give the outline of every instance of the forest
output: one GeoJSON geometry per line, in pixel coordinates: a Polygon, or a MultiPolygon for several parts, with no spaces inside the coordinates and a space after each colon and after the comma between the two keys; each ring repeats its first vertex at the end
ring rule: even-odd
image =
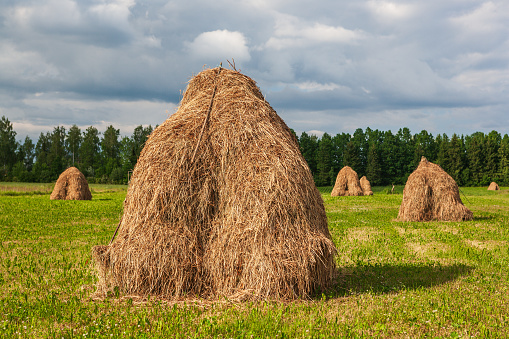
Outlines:
{"type": "MultiPolygon", "coordinates": [[[[490,133],[476,132],[470,135],[446,134],[433,135],[424,130],[413,135],[407,127],[401,128],[396,132],[373,130],[368,127],[364,130],[359,127],[353,134],[339,133],[334,136],[325,133],[320,137],[302,132],[297,138],[301,152],[308,164],[317,186],[333,186],[337,174],[342,167],[347,165],[353,168],[361,178],[365,174],[373,186],[405,184],[407,178],[417,166],[422,156],[439,165],[456,180],[459,186],[487,186],[492,180],[503,186],[509,185],[509,136],[492,130],[490,133]]],[[[146,140],[153,130],[152,126],[137,126],[131,136],[120,136],[120,131],[110,124],[103,132],[92,126],[83,131],[76,125],[71,126],[68,130],[63,126],[54,127],[53,131],[40,134],[36,142],[27,137],[23,140],[17,140],[13,124],[3,115],[0,121],[0,180],[5,181],[34,182],[51,182],[56,180],[61,172],[70,166],[75,166],[82,171],[90,183],[102,183],[125,184],[128,180],[128,174],[134,167],[146,140]]]]}

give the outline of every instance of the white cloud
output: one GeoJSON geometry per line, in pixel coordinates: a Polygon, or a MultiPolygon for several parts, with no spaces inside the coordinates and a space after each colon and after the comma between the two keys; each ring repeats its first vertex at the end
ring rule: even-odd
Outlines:
{"type": "Polygon", "coordinates": [[[100,4],[93,6],[89,9],[89,13],[95,17],[101,22],[108,23],[108,25],[116,27],[124,27],[124,29],[129,29],[129,23],[128,21],[130,13],[131,15],[130,8],[136,3],[133,1],[128,1],[119,0],[116,1],[100,4]]]}
{"type": "Polygon", "coordinates": [[[498,30],[502,30],[507,31],[507,27],[506,23],[509,18],[509,6],[489,1],[483,3],[478,7],[472,11],[463,15],[451,18],[451,22],[462,30],[466,32],[474,33],[478,34],[495,32],[498,30]]]}
{"type": "Polygon", "coordinates": [[[300,48],[315,44],[347,44],[356,42],[364,37],[364,33],[359,30],[350,30],[340,26],[332,26],[314,22],[310,24],[292,16],[284,15],[277,15],[276,24],[273,36],[269,38],[265,45],[266,48],[270,48],[278,50],[290,48],[300,48]]]}
{"type": "Polygon", "coordinates": [[[375,0],[371,0],[367,2],[367,7],[373,14],[378,20],[387,21],[392,20],[396,20],[407,19],[414,14],[414,8],[412,5],[405,3],[399,3],[387,1],[375,0]]]}
{"type": "Polygon", "coordinates": [[[14,9],[13,19],[21,26],[40,26],[62,28],[76,26],[81,22],[82,17],[76,2],[69,0],[48,0],[50,1],[39,3],[34,7],[25,6],[21,6],[14,9]]]}
{"type": "MultiPolygon", "coordinates": [[[[14,120],[10,117],[19,140],[27,135],[36,141],[40,132],[52,131],[58,125],[68,128],[75,123],[83,130],[92,125],[101,132],[105,130],[107,126],[111,125],[120,130],[122,135],[131,135],[135,127],[141,124],[155,126],[165,121],[177,108],[176,104],[143,100],[132,101],[108,100],[94,100],[64,99],[59,97],[60,93],[38,93],[23,100],[24,106],[23,111],[19,111],[14,120]]],[[[0,112],[6,109],[0,106],[0,112]]]]}
{"type": "Polygon", "coordinates": [[[489,89],[494,93],[496,93],[501,89],[509,87],[509,70],[505,69],[506,70],[470,70],[464,71],[460,74],[453,78],[454,81],[463,86],[467,87],[480,89],[485,91],[489,89]]]}
{"type": "Polygon", "coordinates": [[[212,60],[217,59],[216,62],[217,63],[234,58],[237,61],[249,61],[251,57],[249,51],[246,38],[242,33],[236,31],[220,30],[214,30],[216,31],[205,32],[200,34],[191,42],[185,43],[192,57],[200,59],[205,59],[212,60]]]}
{"type": "Polygon", "coordinates": [[[317,91],[330,91],[341,88],[342,86],[332,83],[320,83],[309,81],[308,82],[304,82],[295,84],[295,86],[304,91],[312,92],[317,91]]]}
{"type": "Polygon", "coordinates": [[[54,65],[45,61],[43,56],[39,52],[30,50],[19,50],[15,44],[8,42],[3,42],[0,51],[0,64],[2,65],[2,69],[0,72],[0,84],[4,81],[8,81],[12,84],[23,82],[31,83],[32,84],[40,79],[44,79],[48,80],[57,78],[60,76],[58,68],[54,65]]]}
{"type": "Polygon", "coordinates": [[[316,130],[311,130],[307,131],[307,134],[310,135],[314,135],[320,138],[322,137],[325,132],[324,131],[316,130]]]}

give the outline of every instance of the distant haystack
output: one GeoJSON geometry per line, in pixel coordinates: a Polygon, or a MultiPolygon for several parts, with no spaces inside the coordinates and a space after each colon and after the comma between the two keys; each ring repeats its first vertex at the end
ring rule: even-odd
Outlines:
{"type": "Polygon", "coordinates": [[[442,221],[459,221],[472,220],[473,216],[472,212],[466,207],[462,203],[459,193],[459,189],[454,179],[450,176],[438,165],[431,163],[423,156],[418,167],[411,175],[410,175],[404,188],[403,197],[398,216],[398,220],[403,221],[429,221],[433,220],[442,221]]]}
{"type": "Polygon", "coordinates": [[[500,189],[497,183],[493,182],[491,182],[490,186],[489,184],[488,190],[494,191],[499,190],[500,190],[500,189]]]}
{"type": "Polygon", "coordinates": [[[99,278],[98,295],[117,286],[123,294],[152,295],[168,299],[226,297],[237,300],[281,299],[285,300],[308,297],[318,289],[324,289],[332,282],[336,249],[331,239],[322,198],[314,183],[310,170],[301,154],[295,136],[267,102],[253,80],[237,71],[217,68],[203,71],[191,79],[177,111],[151,133],[143,149],[133,172],[116,238],[107,246],[94,246],[93,253],[99,278]]]}
{"type": "Polygon", "coordinates": [[[60,175],[50,196],[50,200],[91,200],[92,196],[89,188],[88,183],[84,175],[75,167],[71,167],[66,170],[60,175]]]}
{"type": "Polygon", "coordinates": [[[334,187],[331,193],[331,196],[363,196],[363,191],[360,185],[360,182],[357,174],[350,166],[345,166],[338,173],[334,187]]]}
{"type": "Polygon", "coordinates": [[[363,193],[363,195],[367,196],[368,195],[373,195],[373,191],[372,191],[370,183],[366,177],[367,176],[363,176],[360,180],[360,185],[362,189],[363,193]]]}

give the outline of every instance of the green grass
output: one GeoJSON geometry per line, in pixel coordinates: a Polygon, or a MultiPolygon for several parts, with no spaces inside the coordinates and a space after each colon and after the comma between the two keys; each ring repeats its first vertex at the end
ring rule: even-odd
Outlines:
{"type": "Polygon", "coordinates": [[[220,338],[299,337],[384,337],[388,338],[427,337],[449,338],[470,337],[509,337],[509,189],[491,193],[484,188],[462,188],[462,199],[474,213],[474,220],[467,222],[396,222],[403,186],[395,187],[396,194],[387,194],[391,187],[373,187],[375,195],[370,197],[330,197],[330,187],[321,188],[328,217],[330,231],[339,251],[338,258],[339,275],[333,288],[311,299],[288,303],[266,302],[237,304],[228,301],[167,303],[159,300],[140,301],[125,296],[101,301],[91,300],[95,278],[91,265],[91,247],[97,244],[107,244],[119,221],[126,192],[126,186],[92,185],[93,201],[49,201],[52,185],[0,183],[0,337],[41,338],[119,338],[216,337],[220,338]]]}

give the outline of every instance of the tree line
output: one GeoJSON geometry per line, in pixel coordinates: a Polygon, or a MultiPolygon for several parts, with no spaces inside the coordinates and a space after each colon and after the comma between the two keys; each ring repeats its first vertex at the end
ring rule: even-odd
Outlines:
{"type": "Polygon", "coordinates": [[[433,135],[424,130],[416,134],[412,134],[408,128],[402,128],[395,134],[390,131],[382,131],[369,129],[363,130],[359,128],[352,135],[343,133],[332,136],[326,133],[320,138],[303,132],[299,138],[300,149],[312,172],[317,186],[326,186],[334,184],[338,171],[345,166],[351,166],[360,177],[365,175],[373,186],[395,184],[405,184],[408,177],[417,167],[422,156],[439,165],[461,186],[485,186],[494,181],[501,185],[509,185],[509,136],[493,131],[488,134],[477,132],[467,136],[454,134],[450,137],[445,134],[433,135]]]}
{"type": "Polygon", "coordinates": [[[0,173],[2,181],[41,182],[54,182],[64,170],[71,166],[75,166],[86,176],[89,183],[127,183],[128,177],[128,172],[132,170],[148,137],[153,130],[152,126],[145,127],[141,125],[136,127],[130,137],[120,137],[120,131],[111,125],[102,133],[92,126],[83,131],[76,125],[71,126],[67,131],[64,126],[57,126],[51,132],[41,133],[36,143],[27,136],[23,142],[16,140],[16,134],[9,120],[4,115],[0,120],[0,173]]]}
{"type": "MultiPolygon", "coordinates": [[[[494,181],[501,185],[509,186],[509,136],[493,131],[488,134],[477,132],[467,136],[454,134],[450,137],[445,134],[433,135],[424,130],[413,135],[408,128],[401,128],[395,135],[390,131],[373,130],[368,127],[364,130],[359,128],[351,135],[347,133],[339,133],[334,136],[324,133],[321,138],[303,132],[297,139],[302,153],[310,168],[317,186],[332,186],[340,169],[345,166],[351,166],[361,176],[365,175],[373,186],[405,183],[408,177],[417,167],[422,156],[439,165],[456,180],[459,186],[485,186],[494,181]]],[[[75,124],[67,130],[62,126],[57,126],[51,132],[41,133],[36,143],[27,136],[23,142],[16,140],[16,135],[11,122],[4,116],[0,120],[0,170],[1,180],[8,181],[37,182],[53,182],[68,166],[75,166],[82,171],[90,183],[127,183],[129,173],[134,167],[147,138],[153,130],[152,126],[145,127],[137,126],[130,137],[120,137],[119,130],[110,125],[102,133],[92,126],[83,131],[75,124]]]]}

